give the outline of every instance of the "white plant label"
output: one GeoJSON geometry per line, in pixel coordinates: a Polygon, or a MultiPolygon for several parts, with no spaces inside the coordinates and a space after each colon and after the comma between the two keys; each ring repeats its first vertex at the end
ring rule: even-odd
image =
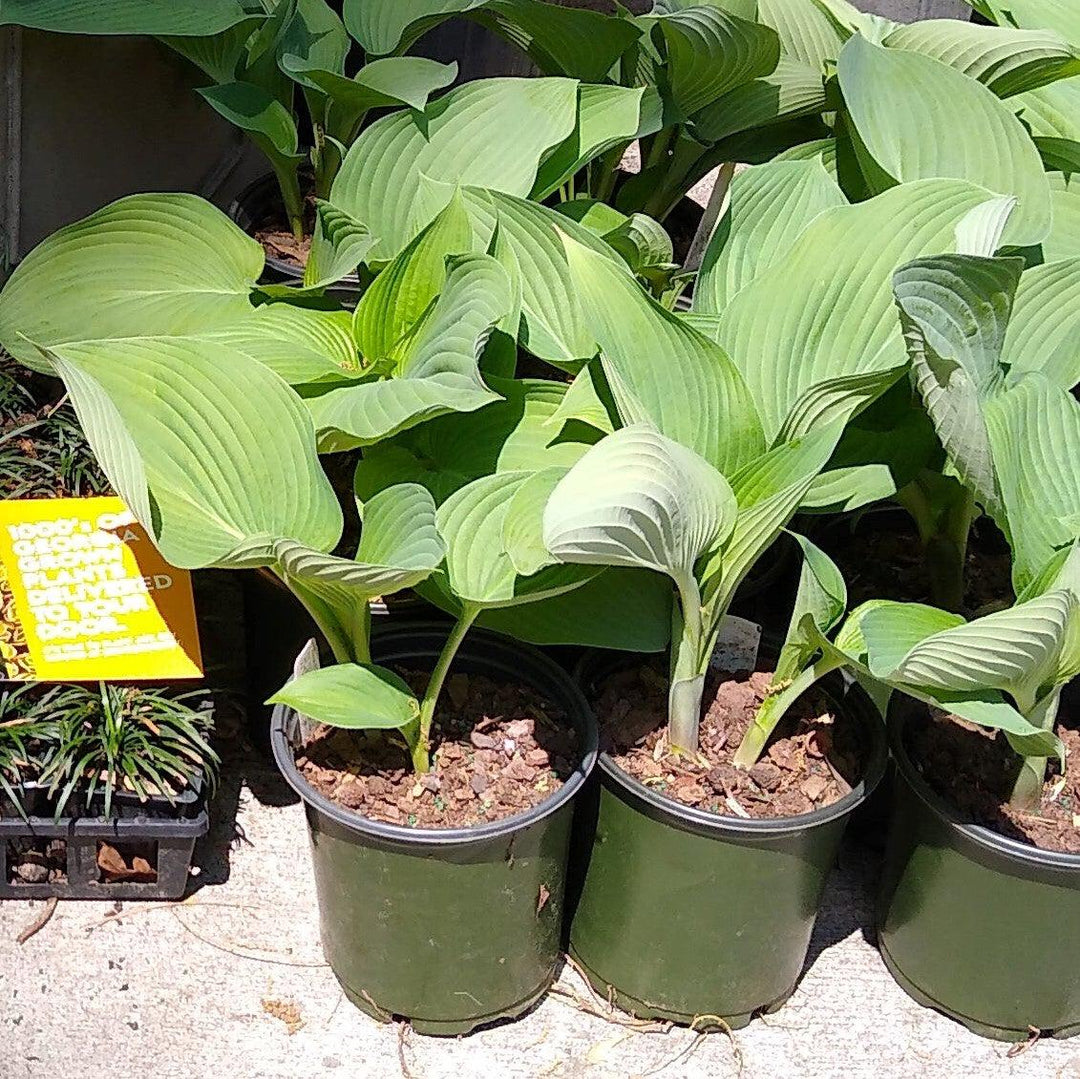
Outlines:
{"type": "MultiPolygon", "coordinates": [[[[321,667],[317,643],[313,637],[306,643],[294,662],[292,674],[294,679],[311,672],[317,670],[321,667]]],[[[298,715],[301,745],[306,745],[317,724],[308,717],[302,715],[298,715]]]]}
{"type": "Polygon", "coordinates": [[[715,670],[725,672],[755,670],[763,627],[758,624],[748,620],[734,616],[727,616],[721,625],[715,649],[710,660],[710,667],[715,670]]]}

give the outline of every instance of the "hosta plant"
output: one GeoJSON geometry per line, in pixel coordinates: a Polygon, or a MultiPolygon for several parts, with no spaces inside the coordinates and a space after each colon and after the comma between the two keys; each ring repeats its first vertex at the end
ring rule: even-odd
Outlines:
{"type": "Polygon", "coordinates": [[[835,568],[820,552],[804,567],[805,604],[796,611],[789,636],[787,676],[795,678],[791,686],[764,703],[756,724],[759,747],[797,693],[826,671],[847,664],[876,686],[881,703],[895,687],[975,722],[1004,730],[1028,761],[1017,784],[1017,800],[1029,803],[1054,742],[1052,732],[1061,686],[1075,674],[1076,541],[1080,536],[1080,492],[1073,463],[1080,444],[1080,405],[1070,391],[1079,379],[1069,333],[1075,322],[1075,260],[1025,270],[1022,259],[951,255],[919,259],[896,271],[894,287],[915,383],[944,446],[952,477],[996,522],[1010,543],[1017,605],[970,622],[935,608],[876,601],[855,610],[831,644],[823,635],[837,622],[844,608],[843,587],[835,568]],[[801,665],[818,654],[819,658],[799,674],[801,665]]]}
{"type": "MultiPolygon", "coordinates": [[[[563,220],[604,263],[625,264],[588,231],[532,203],[501,202],[497,193],[469,190],[474,218],[456,197],[415,245],[389,266],[354,314],[266,299],[255,286],[264,258],[260,246],[207,204],[190,196],[134,196],[54,235],[26,258],[0,295],[0,339],[22,363],[61,375],[103,470],[171,564],[181,567],[268,567],[298,596],[322,630],[337,665],[293,684],[284,697],[318,719],[400,730],[419,770],[428,767],[427,743],[440,685],[464,633],[485,612],[548,607],[541,631],[559,639],[619,644],[622,635],[664,640],[639,620],[642,610],[666,633],[666,611],[652,581],[603,584],[599,570],[541,565],[540,514],[548,464],[567,465],[585,452],[595,433],[561,439],[544,425],[567,393],[567,384],[499,375],[528,322],[518,253],[535,252],[541,269],[559,251],[564,275],[547,283],[549,296],[570,281],[555,223],[563,220]],[[460,615],[422,703],[406,691],[397,675],[371,665],[369,601],[420,584],[433,575],[460,615]],[[317,431],[328,449],[359,445],[376,463],[380,481],[360,497],[360,548],[335,554],[342,532],[342,511],[317,456],[317,431]],[[463,449],[425,460],[416,477],[403,468],[403,443],[378,460],[377,446],[461,416],[472,421],[464,432],[442,430],[463,449]],[[589,619],[551,604],[580,591],[600,614],[589,619]],[[469,228],[457,241],[446,238],[459,225],[469,228]],[[386,346],[366,344],[381,331],[386,346]]],[[[573,311],[556,312],[563,333],[573,311]]]]}
{"type": "Polygon", "coordinates": [[[1080,672],[1080,599],[1077,588],[1080,559],[1074,547],[1056,557],[1015,606],[968,622],[960,616],[927,605],[870,600],[851,614],[831,641],[819,631],[813,613],[801,614],[801,635],[820,657],[776,697],[768,699],[752,728],[741,763],[749,767],[765,744],[786,706],[818,678],[835,669],[848,668],[883,704],[895,690],[972,723],[1003,732],[1021,760],[1011,802],[1021,810],[1039,806],[1048,758],[1064,759],[1062,747],[1054,732],[1062,688],[1080,672]]]}
{"type": "MultiPolygon", "coordinates": [[[[908,364],[892,296],[892,273],[916,251],[931,252],[942,242],[963,249],[971,236],[1001,217],[1003,201],[984,189],[953,180],[905,183],[861,204],[850,206],[818,162],[779,162],[752,169],[736,182],[730,219],[715,241],[701,283],[716,304],[685,317],[665,311],[634,285],[626,271],[567,240],[569,260],[600,355],[576,381],[563,416],[603,424],[594,387],[606,385],[624,430],[608,435],[559,481],[545,512],[545,540],[552,556],[562,561],[643,565],[666,573],[674,580],[679,610],[673,641],[670,707],[671,742],[677,749],[694,750],[704,676],[720,624],[738,584],[799,507],[861,505],[897,491],[897,474],[892,463],[841,456],[847,430],[900,383],[908,364]],[[820,274],[821,252],[829,251],[830,275],[820,274]],[[770,213],[755,212],[758,200],[772,205],[770,213]]],[[[821,606],[825,595],[832,620],[843,615],[845,596],[814,578],[803,588],[799,604],[821,606]]],[[[778,677],[799,666],[789,647],[778,677]]],[[[801,540],[815,566],[825,557],[801,540]]],[[[740,756],[751,763],[764,743],[740,756]]]]}

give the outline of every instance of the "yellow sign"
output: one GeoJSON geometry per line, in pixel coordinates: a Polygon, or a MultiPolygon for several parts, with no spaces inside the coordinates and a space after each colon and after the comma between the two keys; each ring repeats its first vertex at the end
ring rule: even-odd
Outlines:
{"type": "Polygon", "coordinates": [[[168,566],[142,528],[118,497],[8,501],[0,503],[0,679],[45,681],[146,680],[199,678],[202,672],[190,574],[168,566]]]}

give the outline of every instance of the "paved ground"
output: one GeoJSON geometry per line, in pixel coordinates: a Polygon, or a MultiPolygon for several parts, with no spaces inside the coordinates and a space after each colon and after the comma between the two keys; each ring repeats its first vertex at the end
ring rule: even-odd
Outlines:
{"type": "Polygon", "coordinates": [[[21,947],[14,938],[41,910],[39,903],[0,902],[0,1075],[5,1079],[89,1079],[106,1074],[120,1079],[196,1079],[227,1074],[232,1079],[433,1079],[662,1077],[684,1079],[831,1077],[1006,1077],[1080,1079],[1080,1043],[1041,1042],[1011,1060],[1005,1046],[980,1040],[950,1021],[917,1006],[894,985],[863,933],[876,862],[862,848],[846,850],[831,881],[805,977],[791,1002],[774,1017],[756,1021],[729,1041],[722,1033],[696,1038],[684,1030],[644,1034],[586,1014],[575,1005],[585,993],[573,972],[564,971],[553,994],[524,1019],[457,1040],[428,1039],[377,1024],[346,1003],[320,952],[303,814],[269,766],[232,763],[217,799],[217,826],[198,852],[199,886],[183,906],[126,904],[121,917],[105,920],[112,907],[103,903],[61,903],[49,925],[21,947]]]}

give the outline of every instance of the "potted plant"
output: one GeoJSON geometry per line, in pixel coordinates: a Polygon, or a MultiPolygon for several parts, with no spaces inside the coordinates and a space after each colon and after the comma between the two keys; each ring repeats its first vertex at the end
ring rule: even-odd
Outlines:
{"type": "Polygon", "coordinates": [[[0,892],[4,898],[179,898],[186,889],[195,842],[208,828],[206,798],[214,783],[218,758],[207,742],[212,714],[206,701],[192,708],[182,696],[118,685],[45,687],[28,683],[0,694],[0,790],[0,836],[5,841],[0,892]]]}
{"type": "MultiPolygon", "coordinates": [[[[353,316],[275,297],[255,306],[263,252],[220,212],[190,196],[134,196],[54,235],[23,261],[0,295],[0,339],[21,361],[61,374],[104,471],[170,562],[179,567],[268,567],[285,582],[318,623],[334,664],[299,676],[281,691],[273,741],[282,767],[308,803],[327,954],[353,1000],[374,1015],[407,1014],[426,1030],[458,1033],[497,1016],[517,1014],[548,985],[557,961],[571,807],[595,753],[591,715],[566,675],[522,644],[469,644],[468,629],[488,608],[538,610],[542,634],[556,622],[565,641],[665,640],[668,612],[661,604],[652,630],[639,624],[652,576],[619,606],[623,582],[598,569],[539,565],[541,508],[551,465],[566,467],[595,439],[587,432],[558,442],[543,426],[567,392],[566,384],[489,374],[526,325],[516,252],[532,252],[555,292],[568,286],[550,252],[562,251],[557,235],[477,216],[474,235],[450,241],[443,226],[462,208],[459,199],[380,280],[385,324],[403,327],[385,351],[357,348],[356,336],[372,317],[363,303],[353,316]],[[420,630],[370,639],[370,601],[433,576],[459,613],[450,635],[420,630]],[[342,531],[342,511],[316,454],[319,441],[363,447],[362,530],[353,558],[332,554],[342,531]],[[463,448],[444,460],[416,462],[426,486],[410,478],[397,438],[460,419],[469,427],[442,433],[463,448]],[[340,778],[371,775],[364,798],[325,782],[336,767],[340,778]],[[418,936],[411,895],[442,905],[418,936]],[[602,610],[586,623],[563,603],[580,593],[602,610]],[[380,898],[357,902],[352,883],[384,881],[380,898]],[[415,286],[435,274],[433,293],[417,305],[415,286]],[[60,319],[48,318],[60,289],[68,296],[60,319]],[[505,731],[497,726],[504,702],[514,710],[505,731]],[[471,888],[460,888],[462,864],[470,866],[471,888]],[[492,933],[492,910],[500,910],[500,931],[492,933]],[[303,714],[326,723],[313,733],[303,714]]],[[[587,230],[566,222],[605,261],[622,262],[587,230]]],[[[497,193],[469,192],[474,208],[498,206],[497,193]]],[[[558,215],[528,202],[528,214],[558,215]]]]}
{"type": "Polygon", "coordinates": [[[918,259],[895,274],[894,287],[916,380],[957,475],[1009,539],[1017,604],[971,621],[933,607],[878,599],[856,608],[831,642],[818,615],[803,610],[789,638],[806,648],[801,659],[818,659],[764,706],[756,723],[762,739],[793,696],[827,671],[846,666],[884,707],[891,697],[893,754],[899,777],[880,918],[882,953],[895,976],[912,995],[990,1036],[1019,1039],[1030,1026],[1066,1034],[1076,1031],[1078,1016],[1070,1001],[1070,956],[1056,937],[1032,948],[1025,964],[1007,946],[1002,919],[1012,904],[1058,912],[1076,897],[1080,881],[1071,799],[1074,766],[1060,739],[1073,739],[1071,716],[1062,715],[1060,737],[1055,734],[1064,687],[1078,672],[1075,656],[1077,500],[1070,453],[1080,434],[1080,407],[1070,392],[1078,376],[1067,349],[1046,348],[1062,324],[1052,313],[1077,285],[1056,263],[1029,279],[1021,259],[967,255],[918,259]],[[961,896],[967,914],[961,922],[952,915],[961,896]],[[1047,968],[1061,959],[1060,977],[1047,968]]]}
{"type": "MultiPolygon", "coordinates": [[[[556,561],[646,566],[673,579],[678,603],[667,701],[651,707],[664,678],[645,670],[623,695],[649,700],[654,735],[668,715],[668,735],[645,746],[670,764],[701,780],[711,771],[696,758],[703,689],[716,639],[736,587],[819,483],[846,483],[849,474],[829,477],[828,466],[848,418],[891,387],[904,371],[902,341],[889,325],[892,274],[901,251],[940,243],[969,212],[987,202],[989,194],[965,184],[906,185],[857,207],[839,199],[784,250],[761,247],[746,261],[746,286],[719,317],[681,316],[661,308],[623,269],[567,238],[564,242],[588,323],[601,353],[575,380],[575,397],[562,416],[616,427],[557,482],[545,511],[545,544],[556,561]],[[853,266],[835,280],[866,289],[867,318],[848,325],[842,303],[826,308],[837,332],[774,318],[784,303],[821,311],[820,249],[826,241],[837,262],[853,266]],[[883,235],[900,214],[907,223],[903,238],[867,245],[866,235],[883,235]],[[823,385],[837,390],[835,410],[818,411],[823,385]],[[951,201],[952,220],[937,217],[943,196],[951,201]],[[614,403],[615,421],[602,401],[608,390],[614,403]]],[[[747,820],[745,804],[691,784],[703,806],[684,804],[638,782],[608,754],[602,755],[600,816],[582,897],[571,931],[571,951],[603,993],[610,987],[633,1011],[690,1021],[695,1014],[714,1013],[739,1023],[790,994],[801,967],[825,870],[835,851],[844,818],[877,781],[884,759],[882,735],[857,691],[847,699],[867,740],[853,787],[828,808],[774,820],[747,820]],[[772,880],[773,895],[790,886],[791,906],[775,904],[776,918],[762,918],[760,898],[727,897],[731,920],[711,918],[688,936],[684,918],[677,928],[657,901],[623,905],[625,895],[660,894],[675,869],[710,892],[710,911],[717,880],[744,880],[746,871],[763,880],[786,848],[816,852],[801,882],[772,880]],[[748,959],[755,946],[768,951],[770,964],[748,959]],[[656,962],[641,962],[645,939],[656,962]],[[618,934],[609,914],[619,905],[618,934]],[[725,962],[734,948],[742,958],[725,962]]],[[[609,736],[618,739],[617,708],[600,716],[609,736]]]]}

